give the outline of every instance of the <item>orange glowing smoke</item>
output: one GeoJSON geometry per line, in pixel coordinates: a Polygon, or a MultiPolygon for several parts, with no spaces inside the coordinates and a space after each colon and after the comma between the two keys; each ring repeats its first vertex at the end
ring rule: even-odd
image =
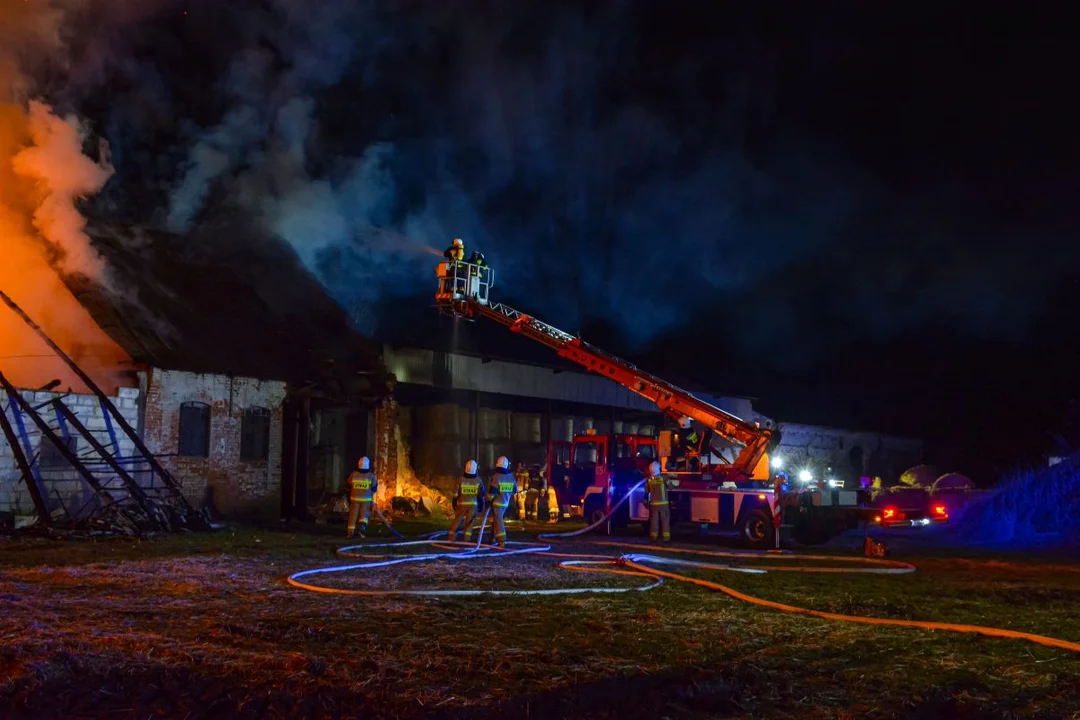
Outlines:
{"type": "MultiPolygon", "coordinates": [[[[28,84],[20,73],[17,58],[33,50],[51,51],[57,45],[59,17],[46,3],[29,0],[0,0],[0,227],[0,287],[14,300],[109,393],[120,383],[118,372],[129,358],[95,323],[62,282],[57,270],[70,274],[81,273],[103,282],[104,265],[83,232],[85,222],[73,203],[79,198],[91,195],[102,187],[113,171],[105,164],[97,164],[81,153],[82,131],[74,118],[58,119],[45,104],[21,101],[28,84]]],[[[83,389],[82,385],[36,334],[5,306],[0,306],[0,368],[15,385],[32,389],[59,378],[63,388],[83,389]]]]}

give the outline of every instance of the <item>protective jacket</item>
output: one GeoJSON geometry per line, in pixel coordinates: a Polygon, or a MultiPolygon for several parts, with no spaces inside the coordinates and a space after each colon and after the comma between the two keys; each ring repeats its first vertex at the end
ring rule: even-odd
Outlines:
{"type": "Polygon", "coordinates": [[[650,507],[665,506],[669,504],[668,492],[669,486],[669,481],[662,476],[650,476],[647,480],[645,486],[645,498],[647,503],[650,507]]]}
{"type": "Polygon", "coordinates": [[[375,494],[378,488],[378,483],[376,475],[372,472],[365,472],[357,470],[349,475],[348,482],[350,489],[350,502],[364,502],[369,503],[373,502],[375,494]]]}
{"type": "Polygon", "coordinates": [[[537,476],[529,478],[528,485],[530,490],[546,491],[547,487],[546,479],[541,471],[537,476]]]}
{"type": "Polygon", "coordinates": [[[493,507],[507,508],[511,499],[519,490],[517,482],[514,476],[508,470],[501,468],[497,468],[491,478],[489,485],[489,494],[493,507]]]}
{"type": "Polygon", "coordinates": [[[444,257],[451,263],[461,262],[464,258],[464,247],[462,246],[451,245],[444,253],[444,257]]]}
{"type": "Polygon", "coordinates": [[[457,505],[460,507],[464,505],[476,506],[479,498],[483,491],[483,481],[475,474],[465,474],[459,480],[457,490],[457,505]]]}
{"type": "Polygon", "coordinates": [[[474,251],[468,259],[469,264],[475,266],[470,268],[470,274],[473,276],[479,276],[479,268],[485,266],[485,257],[481,253],[474,251]]]}

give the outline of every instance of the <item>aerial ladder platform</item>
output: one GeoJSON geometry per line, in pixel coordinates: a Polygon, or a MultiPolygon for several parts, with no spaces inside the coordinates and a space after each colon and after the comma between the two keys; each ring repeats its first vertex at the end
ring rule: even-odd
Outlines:
{"type": "Polygon", "coordinates": [[[699,455],[698,471],[667,473],[679,476],[681,484],[678,494],[686,496],[688,508],[716,506],[698,518],[699,510],[688,510],[687,520],[703,523],[706,516],[717,524],[734,526],[753,543],[762,544],[781,522],[811,529],[802,536],[822,538],[856,525],[864,501],[854,492],[839,491],[823,492],[818,488],[792,489],[784,494],[783,521],[779,509],[779,486],[759,477],[761,464],[768,465],[768,453],[779,444],[779,432],[736,416],[663,379],[520,310],[490,299],[495,282],[495,270],[488,265],[445,261],[436,266],[438,285],[435,297],[439,310],[449,316],[471,320],[486,318],[547,347],[590,372],[609,379],[654,403],[661,413],[677,422],[690,418],[739,449],[730,461],[711,447],[699,455]],[[746,518],[753,518],[757,525],[751,528],[746,518]],[[720,456],[720,462],[712,463],[710,458],[720,456]]]}

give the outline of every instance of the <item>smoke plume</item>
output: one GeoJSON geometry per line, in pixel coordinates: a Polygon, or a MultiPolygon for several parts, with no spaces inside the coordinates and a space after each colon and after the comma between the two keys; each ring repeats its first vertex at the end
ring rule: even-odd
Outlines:
{"type": "MultiPolygon", "coordinates": [[[[832,121],[856,99],[876,97],[878,77],[852,61],[858,43],[890,42],[895,32],[879,18],[857,40],[837,34],[835,13],[794,9],[768,34],[736,10],[723,22],[702,3],[669,9],[625,2],[383,3],[292,0],[190,0],[182,6],[149,4],[137,20],[97,2],[92,34],[71,56],[71,82],[56,95],[91,118],[109,140],[117,175],[93,201],[96,212],[183,232],[224,212],[242,216],[290,245],[350,313],[387,297],[430,293],[430,253],[460,236],[499,269],[504,296],[572,331],[591,318],[606,318],[637,346],[683,328],[731,338],[732,350],[767,359],[812,362],[852,336],[884,339],[931,322],[988,336],[1018,333],[1053,284],[1075,266],[1076,252],[1058,231],[986,220],[988,202],[946,169],[925,173],[916,188],[891,186],[847,136],[866,131],[879,146],[887,132],[855,116],[846,127],[832,121]],[[1018,261],[1028,279],[1015,280],[1018,261]]],[[[396,318],[368,313],[367,332],[396,318]]],[[[923,137],[903,140],[936,161],[923,137]]]]}
{"type": "MultiPolygon", "coordinates": [[[[49,2],[4,0],[0,4],[0,234],[0,287],[49,333],[50,337],[84,366],[84,370],[107,389],[117,384],[116,372],[127,356],[94,323],[57,274],[82,274],[104,282],[106,268],[82,231],[85,222],[75,203],[101,189],[113,172],[107,162],[97,163],[82,153],[85,131],[75,116],[57,117],[48,105],[31,99],[35,81],[23,71],[37,59],[62,53],[63,16],[49,2]]],[[[0,308],[0,368],[19,387],[41,386],[54,379],[78,390],[82,385],[32,330],[6,308],[0,308]]]]}

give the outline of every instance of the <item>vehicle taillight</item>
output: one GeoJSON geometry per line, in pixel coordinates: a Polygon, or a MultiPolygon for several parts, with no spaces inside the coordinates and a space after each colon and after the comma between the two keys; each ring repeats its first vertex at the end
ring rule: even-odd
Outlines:
{"type": "Polygon", "coordinates": [[[935,505],[933,508],[933,513],[937,516],[943,516],[941,517],[947,516],[947,511],[946,506],[942,505],[935,505]]]}
{"type": "Polygon", "coordinates": [[[896,518],[897,509],[894,507],[888,507],[883,510],[883,518],[886,520],[890,520],[896,518]]]}

